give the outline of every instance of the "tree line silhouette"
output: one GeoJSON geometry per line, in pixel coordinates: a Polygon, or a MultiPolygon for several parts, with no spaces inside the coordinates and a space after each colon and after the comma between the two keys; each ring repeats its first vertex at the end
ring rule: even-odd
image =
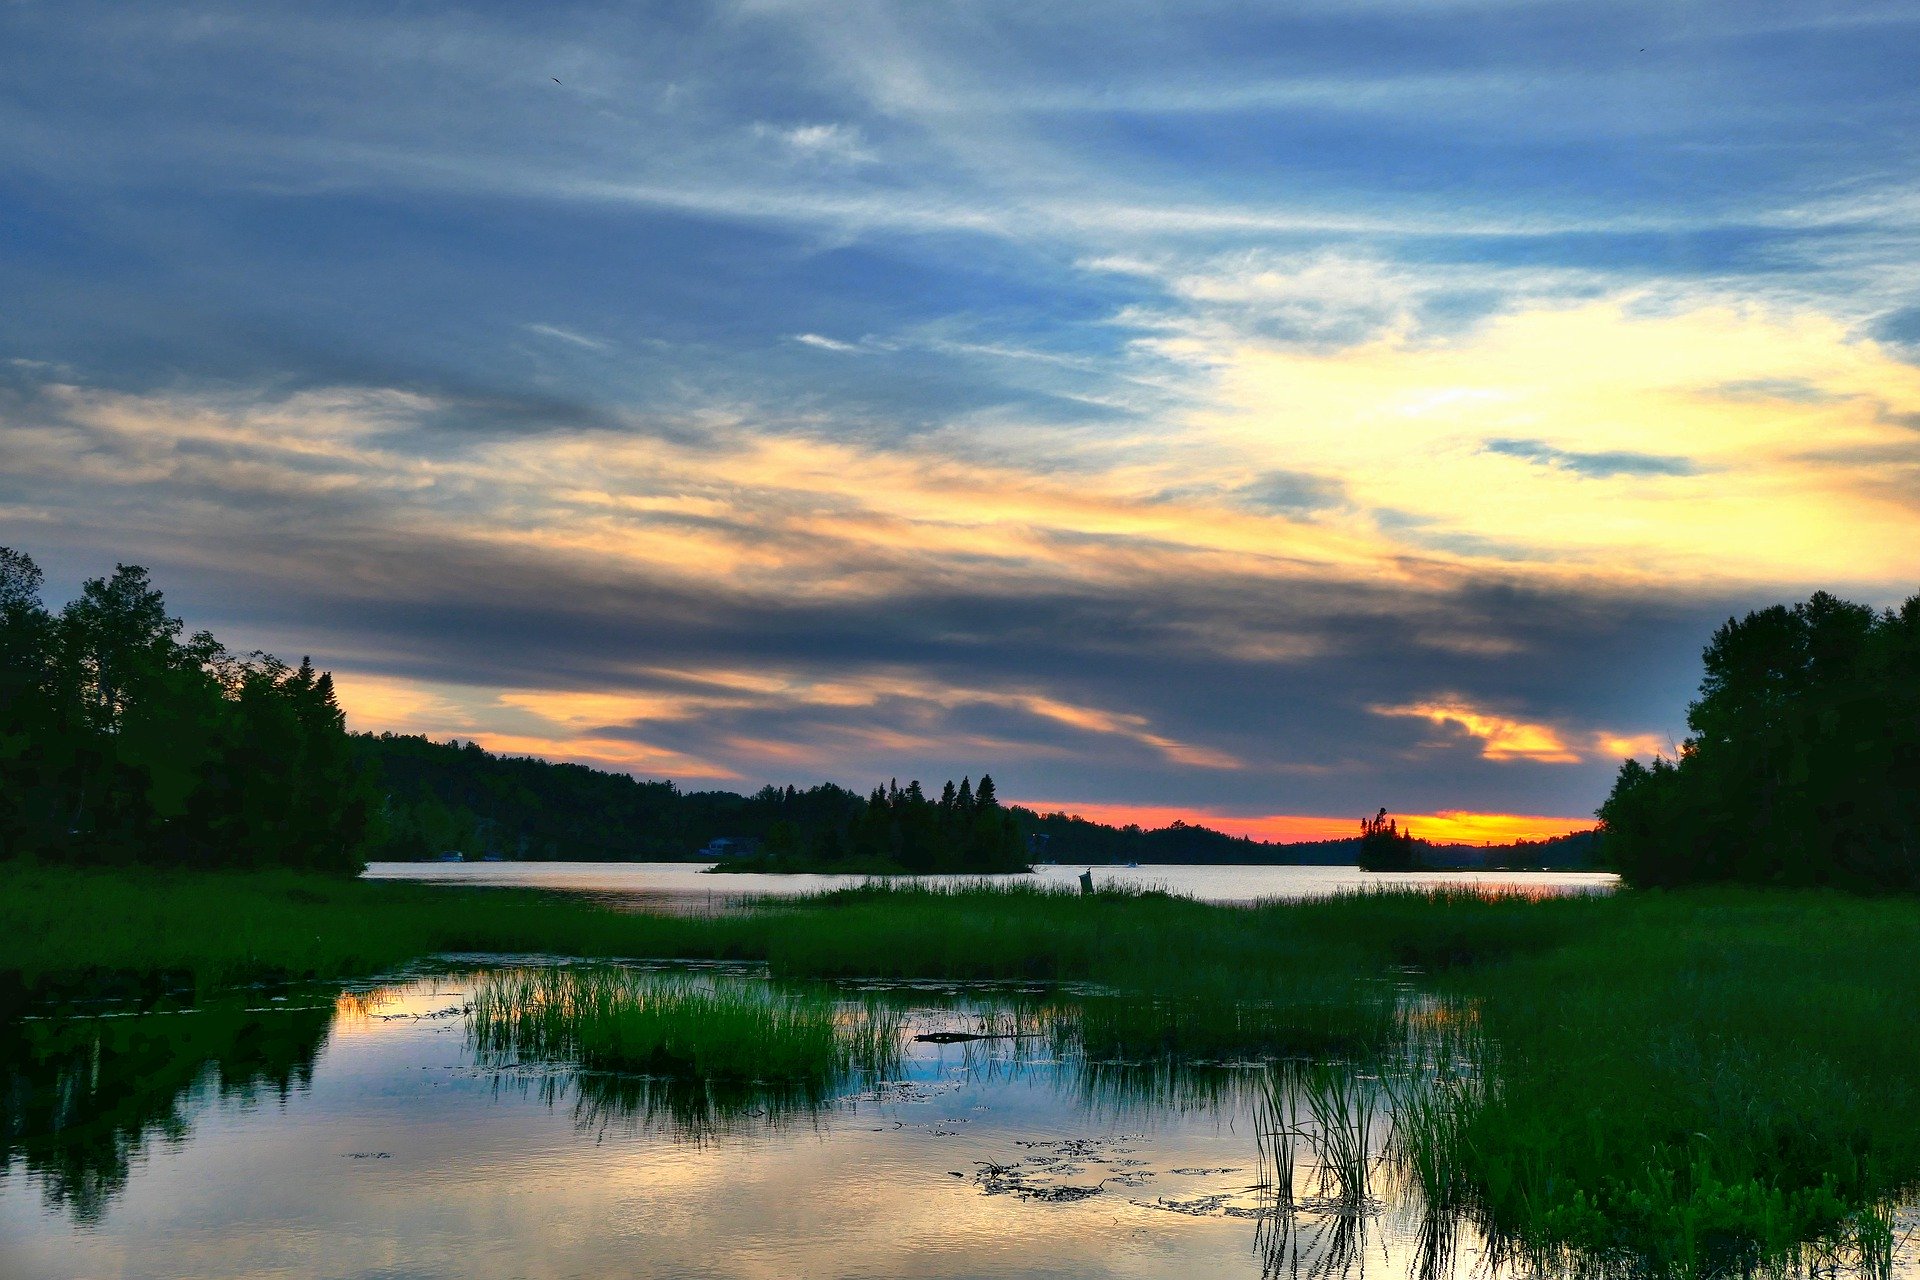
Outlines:
{"type": "Polygon", "coordinates": [[[1396,872],[1430,870],[1593,870],[1601,863],[1602,853],[1598,832],[1590,829],[1537,839],[1518,839],[1497,845],[1448,845],[1413,835],[1410,828],[1401,828],[1383,807],[1371,818],[1362,819],[1360,836],[1354,844],[1353,863],[1363,870],[1396,872]]]}
{"type": "Polygon", "coordinates": [[[1691,731],[1674,758],[1624,762],[1599,813],[1606,853],[1630,884],[1667,885],[1720,881],[1788,885],[1831,885],[1859,889],[1920,888],[1920,595],[1881,613],[1822,592],[1799,604],[1774,606],[1721,625],[1704,651],[1704,677],[1686,718],[1691,731]]]}
{"type": "Polygon", "coordinates": [[[284,865],[330,871],[357,870],[373,817],[373,793],[346,733],[330,677],[305,661],[294,669],[265,654],[233,655],[204,631],[187,636],[142,567],[120,565],[110,577],[88,580],[79,596],[55,615],[39,598],[44,576],[28,555],[0,547],[0,854],[95,862],[163,862],[221,866],[284,865]]]}
{"type": "Polygon", "coordinates": [[[956,785],[948,779],[938,799],[928,797],[916,779],[902,789],[895,780],[871,793],[852,822],[818,824],[811,831],[785,817],[773,825],[766,840],[765,857],[776,866],[784,860],[829,865],[843,861],[890,863],[916,873],[959,872],[984,873],[1023,870],[1027,867],[1026,845],[1014,815],[1000,805],[992,776],[983,773],[976,789],[968,777],[956,785]]]}
{"type": "MultiPolygon", "coordinates": [[[[920,871],[999,871],[1037,860],[1101,862],[1370,863],[1418,866],[1421,845],[1393,827],[1354,839],[1277,846],[1181,822],[1154,831],[1000,804],[990,776],[947,783],[937,798],[895,781],[865,796],[831,783],[754,792],[698,791],[573,764],[495,755],[477,746],[408,735],[348,734],[329,673],[285,665],[266,653],[234,654],[204,631],[188,635],[142,567],[121,565],[56,613],[42,603],[43,575],[28,555],[0,547],[0,856],[86,863],[157,863],[217,867],[287,866],[353,874],[369,859],[422,859],[457,850],[469,856],[595,860],[686,859],[721,836],[757,841],[764,864],[781,868],[841,864],[920,871]]],[[[1512,865],[1585,853],[1548,842],[1539,852],[1514,846],[1512,865]]],[[[1625,847],[1632,818],[1619,808],[1610,848],[1625,847]]]]}
{"type": "Polygon", "coordinates": [[[759,847],[742,866],[775,869],[854,863],[919,871],[1002,871],[1025,866],[1025,841],[1011,810],[999,804],[991,775],[947,783],[939,799],[928,798],[919,782],[886,784],[867,796],[828,782],[808,788],[768,786],[748,795],[724,791],[682,791],[671,781],[644,781],[579,765],[494,755],[471,742],[436,743],[420,736],[356,735],[353,741],[380,782],[382,796],[368,856],[378,861],[428,858],[449,850],[521,859],[623,860],[689,860],[716,838],[741,839],[759,847]]]}
{"type": "Polygon", "coordinates": [[[717,836],[758,838],[767,857],[788,863],[855,860],[916,870],[1006,870],[1024,865],[1024,839],[988,776],[948,785],[936,801],[915,782],[879,788],[868,797],[838,786],[766,788],[748,797],[728,792],[681,792],[674,784],[539,760],[498,757],[472,744],[434,743],[417,736],[348,734],[330,674],[258,653],[235,655],[204,630],[188,635],[142,567],[126,565],[84,584],[79,596],[56,613],[44,606],[42,572],[27,554],[0,546],[0,856],[95,864],[149,863],[214,867],[283,866],[353,874],[370,858],[423,858],[448,852],[573,859],[691,857],[717,836]]]}

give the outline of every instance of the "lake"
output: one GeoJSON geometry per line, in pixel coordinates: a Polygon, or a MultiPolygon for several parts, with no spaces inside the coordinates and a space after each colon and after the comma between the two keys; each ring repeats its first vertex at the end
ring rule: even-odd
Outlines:
{"type": "MultiPolygon", "coordinates": [[[[1477,1010],[1424,992],[1417,973],[1367,983],[1368,1000],[1393,1021],[1364,1063],[1298,1044],[1284,1054],[1246,1048],[1273,991],[1176,1006],[1080,984],[774,981],[760,965],[574,962],[536,957],[442,956],[369,981],[248,988],[193,1000],[155,985],[140,998],[9,1004],[0,1020],[0,1275],[15,1280],[85,1277],[719,1277],[1299,1277],[1381,1275],[1420,1280],[1534,1275],[1426,1189],[1417,1140],[1448,1099],[1471,1099],[1496,1079],[1498,1058],[1476,1044],[1477,1010]],[[1130,1049],[1177,1025],[1191,1050],[1130,1049]]],[[[1914,1214],[1901,1211],[1891,1274],[1913,1275],[1914,1214]]]]}
{"type": "MultiPolygon", "coordinates": [[[[807,987],[805,1000],[827,1000],[839,1027],[866,1018],[884,1033],[864,1064],[825,1067],[802,1086],[681,1082],[601,1070],[512,1034],[479,992],[568,976],[568,967],[498,968],[449,960],[381,983],[255,991],[201,1007],[44,1009],[8,1029],[6,1174],[0,1177],[0,1271],[13,1280],[89,1277],[740,1277],[1255,1277],[1359,1270],[1429,1279],[1482,1268],[1485,1249],[1470,1228],[1426,1214],[1417,1195],[1382,1171],[1350,1195],[1328,1179],[1297,1075],[1278,1085],[1272,1063],[1129,1063],[1094,1060],[1073,1046],[1074,994],[933,985],[807,987]],[[1273,1148],[1284,1110],[1303,1136],[1284,1171],[1273,1148]],[[914,1037],[986,1029],[1018,1034],[946,1045],[914,1037]]],[[[621,971],[642,989],[776,990],[755,968],[631,966],[621,971]]],[[[1379,1080],[1348,1075],[1368,1113],[1355,1132],[1369,1162],[1385,1159],[1392,1111],[1379,1080]]]]}
{"type": "MultiPolygon", "coordinates": [[[[474,862],[470,863],[373,863],[366,872],[367,877],[464,884],[531,887],[587,893],[623,902],[638,909],[681,911],[720,909],[749,897],[798,895],[865,883],[863,876],[704,874],[709,863],[474,862]]],[[[1302,899],[1378,887],[1474,887],[1483,891],[1540,894],[1611,892],[1618,877],[1607,872],[1483,872],[1373,873],[1340,866],[1149,865],[1091,868],[1096,885],[1148,885],[1209,902],[1235,904],[1271,899],[1302,899]]],[[[1079,863],[1037,867],[1033,875],[1007,878],[1072,888],[1083,868],[1079,863]]],[[[954,882],[965,877],[933,876],[924,880],[954,882]]]]}

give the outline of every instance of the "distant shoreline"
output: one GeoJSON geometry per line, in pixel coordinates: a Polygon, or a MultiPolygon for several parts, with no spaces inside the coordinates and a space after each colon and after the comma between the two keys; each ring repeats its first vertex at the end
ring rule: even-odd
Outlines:
{"type": "Polygon", "coordinates": [[[622,859],[594,858],[502,858],[450,860],[435,858],[408,859],[384,858],[368,865],[442,866],[561,865],[616,866],[668,866],[696,868],[709,874],[926,876],[931,875],[991,876],[1032,874],[1045,867],[1115,870],[1158,868],[1313,868],[1361,872],[1388,876],[1490,873],[1555,876],[1573,873],[1611,874],[1614,869],[1603,866],[1518,866],[1498,863],[1389,869],[1363,868],[1353,861],[1177,861],[1101,862],[1069,859],[1034,863],[1022,868],[991,871],[913,871],[889,864],[842,863],[770,866],[755,858],[717,861],[711,859],[646,857],[622,859]]]}

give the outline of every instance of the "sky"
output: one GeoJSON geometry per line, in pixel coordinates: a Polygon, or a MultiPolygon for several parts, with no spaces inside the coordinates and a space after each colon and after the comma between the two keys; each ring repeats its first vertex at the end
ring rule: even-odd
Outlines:
{"type": "Polygon", "coordinates": [[[476,5],[8,3],[0,5],[0,539],[40,561],[55,605],[119,561],[146,565],[190,627],[334,669],[351,727],[452,737],[709,788],[994,775],[1004,797],[1114,821],[1196,821],[1275,839],[1344,834],[1381,806],[1432,834],[1479,840],[1584,826],[1622,758],[1675,749],[1707,636],[1727,616],[1822,589],[1885,606],[1920,587],[1920,4],[1348,0],[1258,5],[905,2],[476,5]]]}

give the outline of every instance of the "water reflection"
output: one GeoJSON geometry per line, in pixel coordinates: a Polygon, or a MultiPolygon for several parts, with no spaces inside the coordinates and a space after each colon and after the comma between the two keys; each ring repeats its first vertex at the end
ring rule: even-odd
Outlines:
{"type": "MultiPolygon", "coordinates": [[[[1460,1114],[1491,1072],[1468,1008],[1401,1004],[1402,1043],[1368,1059],[1267,1055],[1270,1016],[1177,1009],[1173,1037],[1115,1037],[1150,1024],[1140,1008],[1095,991],[779,985],[737,973],[581,966],[445,972],[375,990],[248,995],[177,1010],[156,999],[103,1011],[43,1008],[0,1022],[0,1271],[10,1276],[331,1274],[1048,1275],[1406,1276],[1410,1279],[1608,1271],[1600,1262],[1511,1255],[1472,1218],[1457,1158],[1460,1114]],[[1212,1056],[1160,1051],[1121,1057],[1116,1046],[1203,1043],[1212,1056]]],[[[1884,1274],[1891,1261],[1884,1266],[1838,1251],[1833,1268],[1884,1274]]]]}
{"type": "Polygon", "coordinates": [[[98,1223],[151,1143],[179,1145],[190,1139],[195,1118],[217,1104],[248,1108],[270,1100],[284,1104],[291,1094],[307,1089],[334,1015],[333,1004],[251,1003],[244,999],[192,1008],[61,1016],[55,1011],[0,1022],[0,1064],[4,1064],[4,1091],[0,1091],[0,1177],[20,1169],[39,1186],[49,1209],[67,1213],[79,1224],[98,1223]]]}

